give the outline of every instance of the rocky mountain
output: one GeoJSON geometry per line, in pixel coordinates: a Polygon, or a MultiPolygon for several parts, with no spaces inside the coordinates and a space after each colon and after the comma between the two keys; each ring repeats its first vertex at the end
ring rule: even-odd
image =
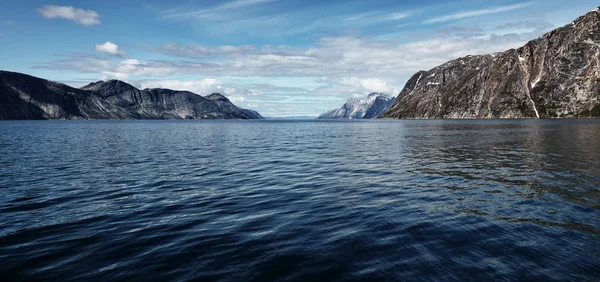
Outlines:
{"type": "Polygon", "coordinates": [[[381,93],[370,93],[367,98],[362,100],[354,99],[349,100],[340,108],[325,113],[319,116],[318,119],[371,119],[379,117],[389,109],[394,102],[394,98],[381,93]]]}
{"type": "Polygon", "coordinates": [[[261,114],[236,107],[225,97],[217,93],[204,97],[188,91],[178,91],[166,89],[148,89],[140,90],[129,84],[118,80],[100,81],[89,84],[79,89],[55,82],[19,73],[0,71],[0,119],[256,119],[261,114]]]}
{"type": "Polygon", "coordinates": [[[244,109],[244,111],[255,119],[267,119],[261,115],[261,114],[256,111],[248,109],[244,109]]]}
{"type": "Polygon", "coordinates": [[[427,71],[420,71],[410,78],[389,111],[385,113],[384,118],[416,118],[420,119],[447,118],[540,118],[563,117],[600,117],[600,7],[567,25],[550,32],[528,43],[523,47],[489,55],[469,56],[451,61],[427,71]]]}

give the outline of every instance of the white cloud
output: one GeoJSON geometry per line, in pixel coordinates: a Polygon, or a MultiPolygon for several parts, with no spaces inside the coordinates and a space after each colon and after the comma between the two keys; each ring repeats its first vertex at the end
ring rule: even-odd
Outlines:
{"type": "Polygon", "coordinates": [[[129,74],[116,72],[110,71],[105,71],[101,73],[103,74],[100,78],[101,80],[114,79],[124,80],[126,81],[128,80],[130,76],[129,74]]]}
{"type": "Polygon", "coordinates": [[[217,80],[213,78],[205,78],[207,79],[193,80],[144,80],[137,83],[142,89],[147,88],[164,88],[176,90],[188,91],[203,95],[203,96],[209,94],[217,92],[221,93],[225,95],[223,87],[219,84],[217,80]]]}
{"type": "Polygon", "coordinates": [[[165,77],[177,74],[178,71],[168,66],[163,65],[159,65],[146,62],[142,62],[136,59],[128,59],[120,62],[116,65],[112,65],[106,70],[101,72],[109,78],[127,79],[131,77],[142,77],[146,76],[159,77],[165,77]]]}
{"type": "Polygon", "coordinates": [[[231,96],[227,98],[233,103],[237,103],[244,102],[246,101],[246,98],[241,96],[231,96]]]}
{"type": "Polygon", "coordinates": [[[428,20],[424,21],[424,23],[435,23],[444,22],[466,18],[474,17],[505,12],[519,9],[524,8],[531,5],[533,2],[527,2],[525,3],[515,4],[513,5],[503,6],[486,9],[467,11],[459,12],[443,16],[432,18],[428,20]]]}
{"type": "Polygon", "coordinates": [[[260,4],[277,1],[279,0],[233,0],[235,1],[228,2],[221,5],[216,8],[221,9],[229,9],[246,7],[248,6],[260,4]]]}
{"type": "Polygon", "coordinates": [[[383,93],[392,94],[397,91],[393,87],[389,86],[387,82],[380,79],[373,78],[369,78],[363,79],[355,77],[349,78],[343,78],[338,82],[345,85],[351,86],[356,89],[357,94],[361,95],[366,92],[378,92],[383,93]]]}
{"type": "Polygon", "coordinates": [[[365,24],[370,24],[382,22],[387,21],[391,21],[400,20],[406,18],[411,14],[407,13],[393,13],[387,14],[379,12],[368,12],[364,13],[347,16],[343,16],[342,19],[349,21],[355,21],[360,20],[359,24],[360,23],[365,24]]]}
{"type": "Polygon", "coordinates": [[[370,92],[381,92],[396,96],[407,81],[416,71],[430,69],[449,60],[464,56],[496,52],[522,46],[528,38],[535,38],[541,34],[488,34],[481,36],[485,31],[476,30],[470,35],[454,36],[455,32],[435,33],[437,38],[420,40],[408,43],[392,39],[378,40],[369,37],[349,36],[324,37],[311,47],[269,46],[209,46],[168,44],[151,50],[180,58],[148,61],[132,59],[117,62],[101,56],[84,55],[68,56],[63,60],[42,64],[39,68],[57,69],[100,74],[105,78],[115,78],[131,81],[142,88],[157,87],[191,91],[203,95],[218,91],[246,108],[250,104],[261,105],[253,108],[266,115],[316,115],[340,106],[353,95],[363,96],[370,92]],[[174,77],[198,76],[202,79],[180,80],[174,77]]]}
{"type": "MultiPolygon", "coordinates": [[[[280,46],[265,46],[245,49],[240,47],[230,46],[205,47],[201,46],[179,46],[169,55],[182,56],[183,60],[165,60],[143,61],[132,59],[115,62],[94,56],[82,57],[78,56],[44,64],[37,67],[65,69],[101,73],[121,78],[136,77],[140,78],[149,77],[164,78],[177,75],[191,75],[215,77],[258,77],[269,78],[276,77],[311,78],[315,80],[325,78],[329,79],[326,83],[340,83],[342,78],[353,78],[360,79],[362,83],[355,82],[367,91],[387,91],[381,80],[397,87],[403,85],[407,78],[417,71],[430,69],[449,60],[464,56],[497,52],[521,46],[526,40],[514,34],[500,35],[480,36],[471,38],[441,37],[433,39],[404,43],[393,40],[374,40],[367,38],[351,36],[322,38],[317,45],[307,48],[280,46]],[[212,54],[210,58],[203,58],[204,53],[212,54]],[[85,60],[86,64],[80,63],[85,60]]],[[[115,48],[107,48],[114,52],[115,48]]]]}
{"type": "Polygon", "coordinates": [[[239,54],[244,53],[251,52],[257,48],[251,45],[235,46],[227,45],[214,47],[196,46],[189,46],[177,44],[165,44],[159,48],[157,48],[152,50],[171,55],[192,58],[211,56],[217,55],[230,54],[239,54]]]}
{"type": "MultiPolygon", "coordinates": [[[[114,78],[142,82],[144,87],[160,87],[192,91],[201,94],[220,92],[226,95],[245,98],[245,103],[257,103],[267,107],[298,107],[298,111],[310,109],[312,114],[317,114],[330,108],[334,108],[354,94],[366,94],[370,92],[381,92],[396,96],[409,77],[417,71],[430,69],[451,59],[473,54],[491,53],[520,46],[526,41],[517,35],[505,36],[491,36],[484,38],[466,38],[444,37],[408,43],[404,43],[393,40],[376,40],[351,36],[322,38],[316,46],[308,48],[294,48],[286,46],[261,46],[239,53],[231,52],[232,46],[205,47],[201,46],[180,46],[176,50],[202,50],[197,53],[176,52],[171,54],[183,56],[184,60],[165,60],[145,61],[131,59],[115,62],[107,58],[91,56],[75,56],[37,66],[41,68],[68,70],[101,74],[103,78],[114,78]],[[176,80],[173,76],[189,76],[212,77],[229,81],[223,84],[212,80],[176,80]],[[207,48],[212,50],[210,59],[199,56],[207,48]],[[303,97],[302,101],[291,99],[294,97],[303,97]],[[327,100],[319,100],[327,96],[327,100]]],[[[290,115],[303,113],[292,109],[290,115]]]]}
{"type": "Polygon", "coordinates": [[[65,6],[47,5],[37,10],[44,18],[51,19],[60,18],[70,20],[83,25],[90,26],[100,24],[100,18],[99,14],[95,11],[91,10],[86,10],[69,6],[65,6]]]}
{"type": "Polygon", "coordinates": [[[227,15],[222,13],[248,12],[243,10],[250,6],[256,6],[273,2],[280,1],[278,0],[236,0],[224,3],[211,7],[206,7],[198,9],[190,9],[189,7],[169,10],[163,12],[163,18],[172,18],[181,19],[185,18],[208,19],[217,19],[222,18],[227,15]],[[216,15],[217,12],[221,14],[216,15]]]}
{"type": "Polygon", "coordinates": [[[120,56],[118,57],[124,56],[124,52],[120,51],[118,45],[113,43],[109,41],[106,42],[102,44],[97,44],[95,45],[95,49],[97,52],[106,53],[116,56],[120,56]]]}
{"type": "Polygon", "coordinates": [[[33,67],[35,68],[44,69],[67,70],[75,71],[81,73],[102,73],[103,71],[111,69],[113,67],[113,63],[106,58],[98,56],[85,54],[73,53],[63,54],[58,56],[63,59],[58,60],[48,63],[41,64],[33,67]]]}
{"type": "Polygon", "coordinates": [[[407,15],[409,14],[401,13],[393,13],[395,14],[390,14],[387,18],[387,19],[392,20],[398,20],[403,19],[409,16],[407,15]]]}

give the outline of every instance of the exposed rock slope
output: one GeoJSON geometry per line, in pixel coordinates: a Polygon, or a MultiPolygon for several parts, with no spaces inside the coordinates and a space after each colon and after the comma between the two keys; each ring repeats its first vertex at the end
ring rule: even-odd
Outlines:
{"type": "Polygon", "coordinates": [[[342,107],[325,113],[319,116],[318,119],[371,119],[379,117],[389,109],[394,102],[394,98],[381,93],[370,93],[367,98],[363,100],[353,99],[348,100],[342,107]]]}
{"type": "Polygon", "coordinates": [[[408,81],[389,111],[384,114],[384,118],[533,118],[600,116],[600,13],[598,8],[565,26],[557,29],[529,42],[523,47],[489,55],[469,56],[448,62],[428,71],[420,71],[408,81]]]}
{"type": "Polygon", "coordinates": [[[186,91],[177,91],[166,89],[148,89],[140,90],[124,82],[116,80],[94,82],[79,89],[59,83],[42,79],[19,73],[0,71],[0,119],[256,119],[256,115],[234,105],[226,98],[219,94],[213,94],[205,97],[186,91]]]}

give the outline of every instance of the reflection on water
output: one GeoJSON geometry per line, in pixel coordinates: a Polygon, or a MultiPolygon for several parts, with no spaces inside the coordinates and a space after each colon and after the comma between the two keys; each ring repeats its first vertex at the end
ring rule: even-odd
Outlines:
{"type": "Polygon", "coordinates": [[[187,121],[96,121],[0,122],[0,271],[10,280],[194,280],[249,281],[480,280],[593,280],[600,277],[600,121],[530,120],[522,121],[187,121]]]}

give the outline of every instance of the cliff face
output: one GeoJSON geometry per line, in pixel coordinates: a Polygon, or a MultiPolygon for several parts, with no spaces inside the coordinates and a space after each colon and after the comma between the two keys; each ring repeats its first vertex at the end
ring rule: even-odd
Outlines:
{"type": "Polygon", "coordinates": [[[379,117],[390,108],[394,101],[394,98],[381,93],[370,93],[367,98],[363,100],[351,99],[346,102],[342,107],[325,113],[319,116],[318,119],[371,119],[379,117]]]}
{"type": "Polygon", "coordinates": [[[588,117],[600,115],[600,13],[598,8],[566,26],[557,29],[529,42],[523,47],[489,55],[469,56],[448,62],[428,71],[420,71],[409,80],[388,112],[384,113],[384,118],[514,118],[588,117]]]}
{"type": "Polygon", "coordinates": [[[0,71],[0,119],[255,119],[257,116],[235,106],[226,98],[217,93],[221,98],[216,100],[198,95],[187,91],[177,91],[166,89],[148,89],[140,90],[128,84],[118,80],[102,81],[92,83],[79,89],[62,84],[18,73],[0,71]]]}

